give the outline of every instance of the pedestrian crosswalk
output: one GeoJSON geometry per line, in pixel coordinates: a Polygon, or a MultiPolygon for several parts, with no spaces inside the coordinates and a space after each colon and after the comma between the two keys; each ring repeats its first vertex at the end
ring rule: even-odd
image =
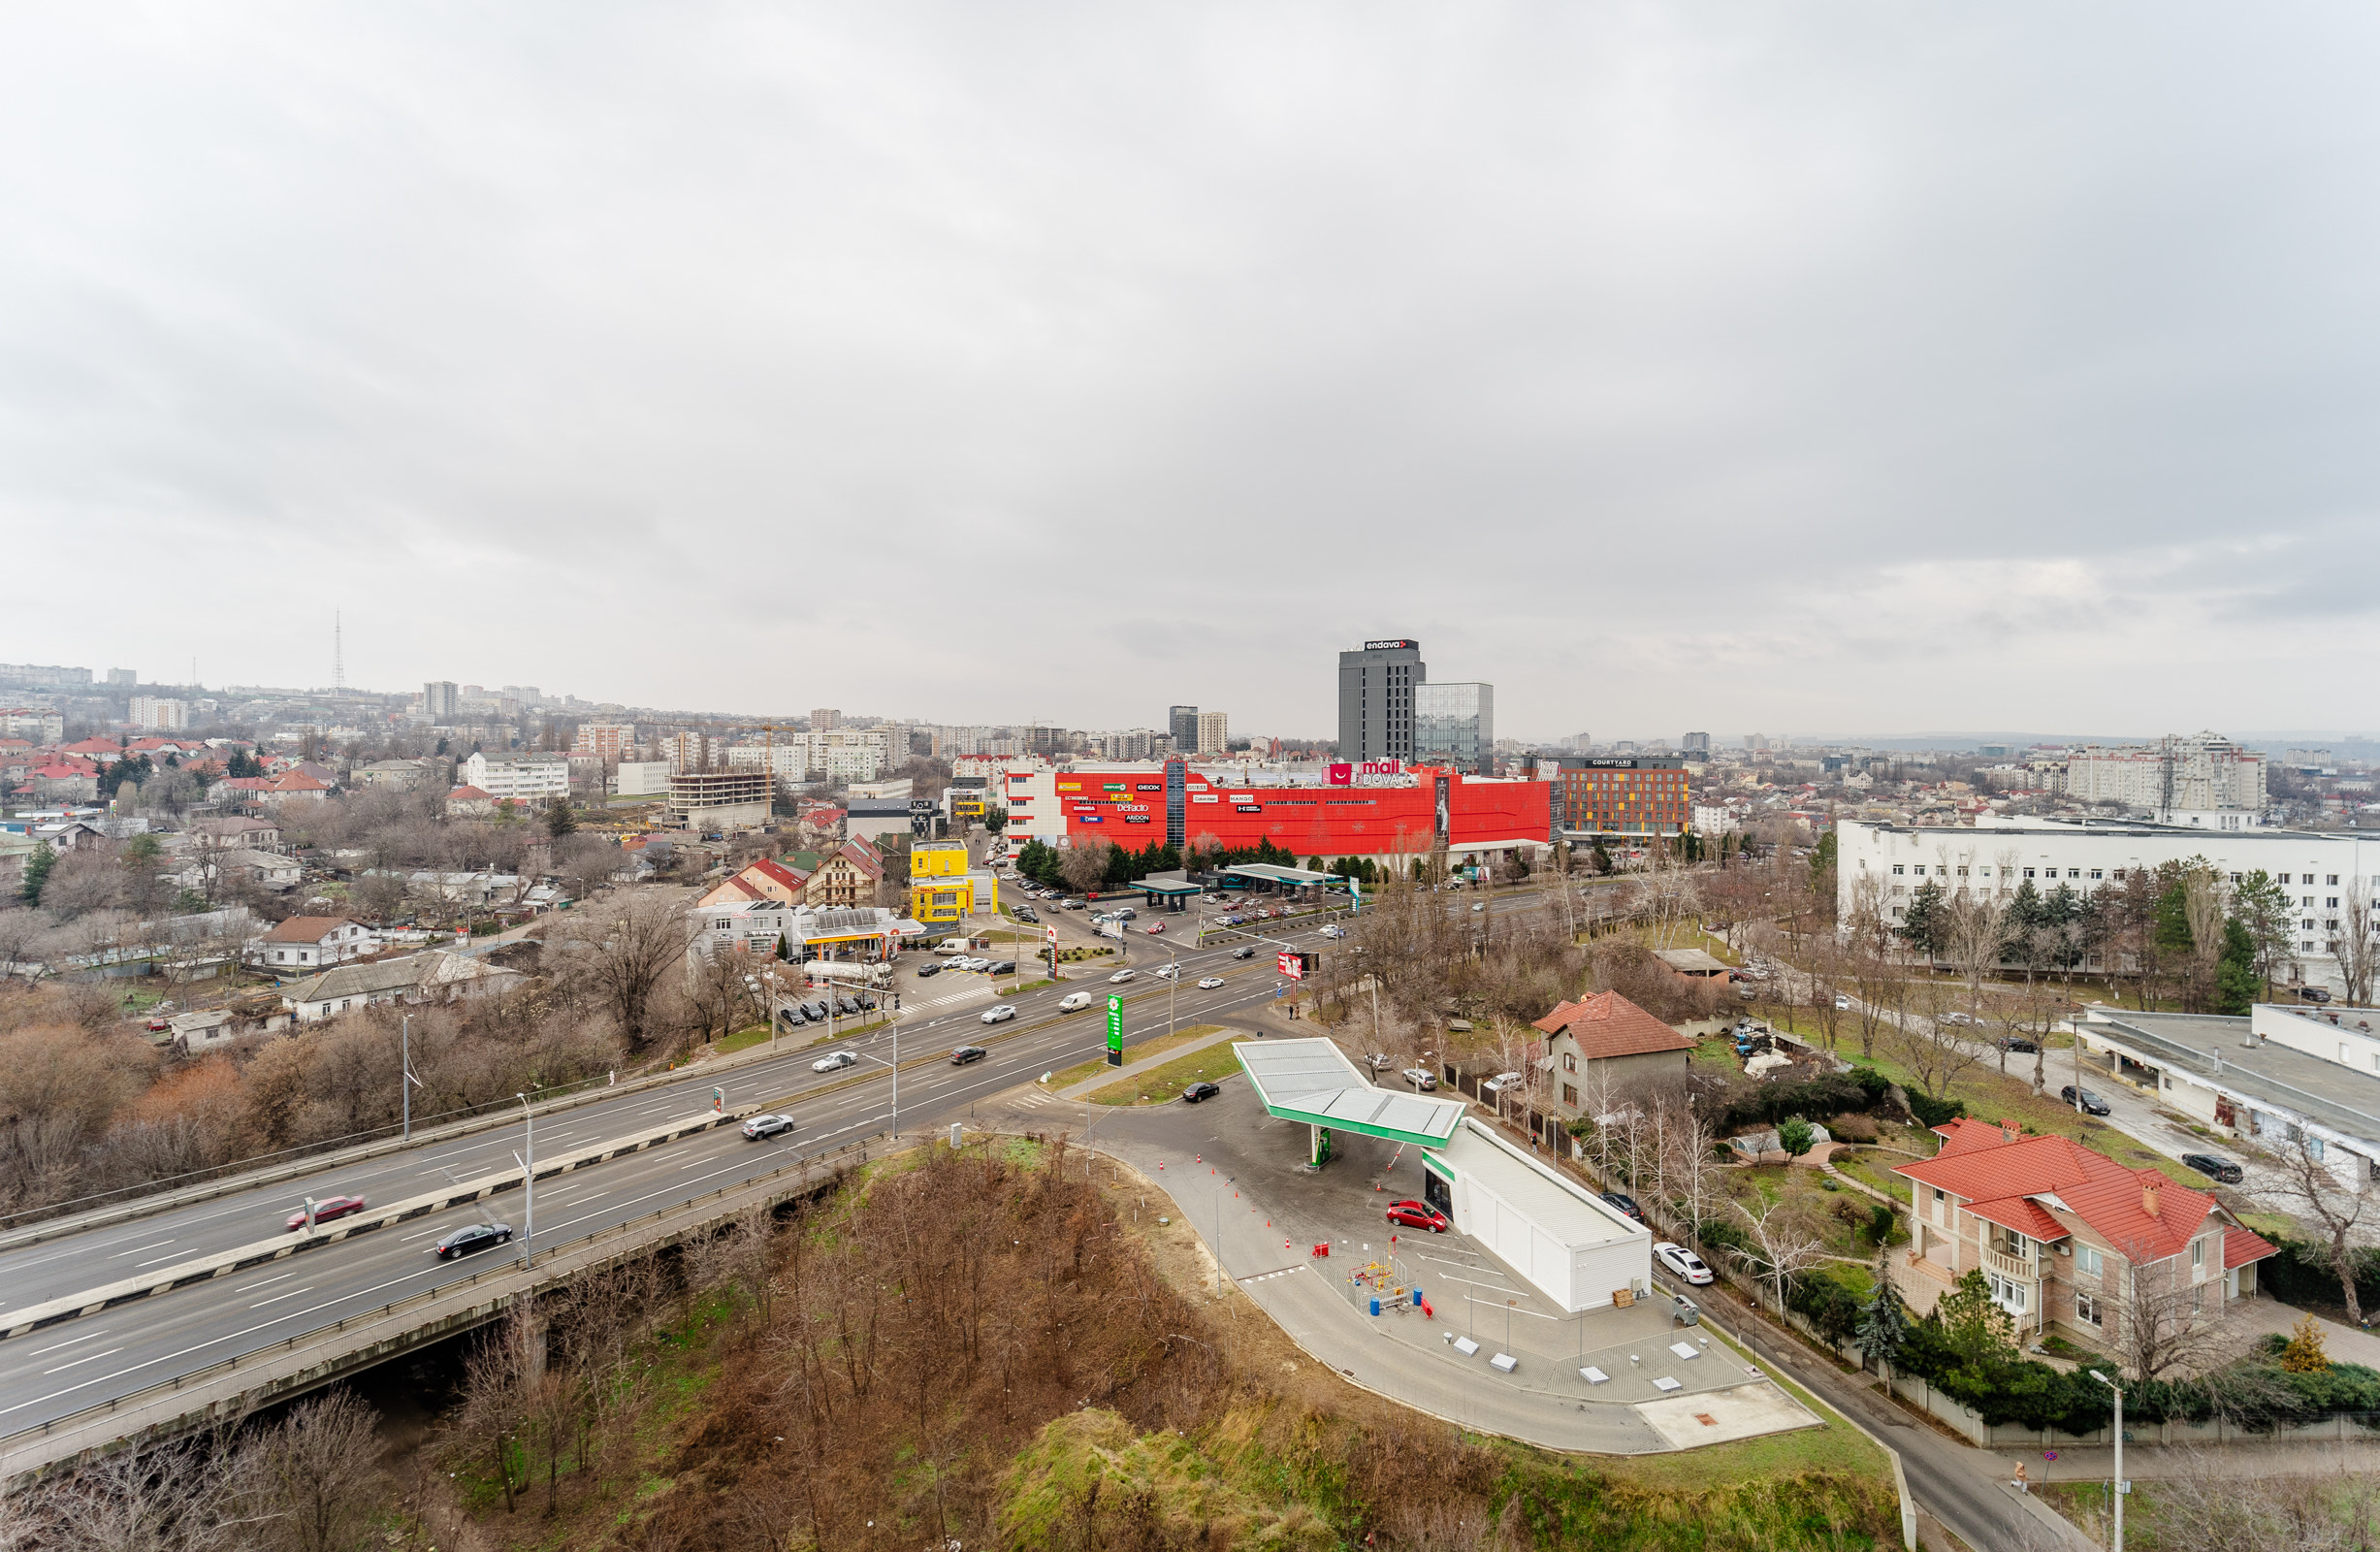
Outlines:
{"type": "Polygon", "coordinates": [[[1267,1273],[1254,1275],[1238,1279],[1243,1285],[1254,1283],[1294,1275],[1307,1270],[1304,1266],[1300,1265],[1281,1269],[1267,1273]]]}

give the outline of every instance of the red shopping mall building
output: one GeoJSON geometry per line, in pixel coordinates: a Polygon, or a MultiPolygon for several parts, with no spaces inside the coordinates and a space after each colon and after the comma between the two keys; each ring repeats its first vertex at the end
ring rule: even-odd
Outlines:
{"type": "Polygon", "coordinates": [[[1435,766],[1335,765],[1322,772],[1247,771],[1233,765],[1202,766],[1175,760],[1160,763],[1082,765],[1060,769],[1011,769],[1003,776],[1012,845],[1035,839],[1061,848],[1099,838],[1138,851],[1158,840],[1179,847],[1210,841],[1225,848],[1252,848],[1267,840],[1301,857],[1383,858],[1427,854],[1441,844],[1456,856],[1496,855],[1549,844],[1553,821],[1553,785],[1547,781],[1484,778],[1435,766]]]}

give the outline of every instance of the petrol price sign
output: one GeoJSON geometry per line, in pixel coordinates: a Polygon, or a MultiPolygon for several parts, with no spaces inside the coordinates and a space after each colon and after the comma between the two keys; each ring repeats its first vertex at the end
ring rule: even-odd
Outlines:
{"type": "Polygon", "coordinates": [[[1108,999],[1107,1012],[1108,1065],[1118,1068],[1123,1064],[1123,1000],[1120,994],[1110,994],[1108,999]]]}

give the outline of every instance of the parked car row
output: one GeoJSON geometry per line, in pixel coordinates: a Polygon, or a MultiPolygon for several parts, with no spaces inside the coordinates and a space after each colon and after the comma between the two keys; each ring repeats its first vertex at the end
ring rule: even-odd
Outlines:
{"type": "Polygon", "coordinates": [[[797,1003],[786,1003],[779,1010],[780,1020],[789,1027],[803,1027],[813,1023],[823,1024],[829,1021],[830,1012],[834,1017],[851,1018],[878,1009],[878,999],[871,994],[859,994],[823,996],[797,1003]]]}

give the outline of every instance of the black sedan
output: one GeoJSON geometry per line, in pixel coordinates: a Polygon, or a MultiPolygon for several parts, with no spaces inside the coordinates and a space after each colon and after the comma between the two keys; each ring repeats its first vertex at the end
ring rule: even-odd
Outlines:
{"type": "Polygon", "coordinates": [[[930,960],[920,964],[916,973],[920,980],[939,974],[945,966],[939,961],[930,960]]]}
{"type": "Polygon", "coordinates": [[[2219,1156],[2203,1153],[2185,1153],[2179,1158],[2183,1164],[2220,1182],[2237,1184],[2244,1180],[2244,1170],[2236,1163],[2219,1156]]]}
{"type": "Polygon", "coordinates": [[[462,1256],[508,1243],[512,1236],[510,1225],[502,1223],[472,1223],[453,1230],[435,1242],[430,1249],[441,1260],[462,1256]]]}
{"type": "Polygon", "coordinates": [[[964,1066],[986,1058],[989,1052],[985,1048],[970,1045],[965,1045],[952,1049],[949,1059],[951,1066],[964,1066]]]}
{"type": "Polygon", "coordinates": [[[2019,1036],[2009,1036],[1997,1043],[2004,1051],[2013,1053],[2038,1053],[2041,1049],[2036,1042],[2028,1038],[2019,1036]]]}
{"type": "Polygon", "coordinates": [[[1640,1208],[1628,1194],[1617,1192],[1606,1192],[1601,1194],[1602,1201],[1634,1221],[1643,1222],[1644,1218],[1640,1208]]]}
{"type": "Polygon", "coordinates": [[[1201,1082],[1192,1084],[1185,1088],[1181,1096],[1183,1102],[1194,1104],[1221,1093],[1219,1084],[1209,1082],[1201,1082]]]}
{"type": "Polygon", "coordinates": [[[2061,1088],[2061,1101],[2068,1105],[2077,1107],[2086,1114],[2095,1116],[2105,1116],[2111,1115],[2111,1108],[2096,1094],[2086,1089],[2078,1089],[2072,1084],[2061,1088]]]}

